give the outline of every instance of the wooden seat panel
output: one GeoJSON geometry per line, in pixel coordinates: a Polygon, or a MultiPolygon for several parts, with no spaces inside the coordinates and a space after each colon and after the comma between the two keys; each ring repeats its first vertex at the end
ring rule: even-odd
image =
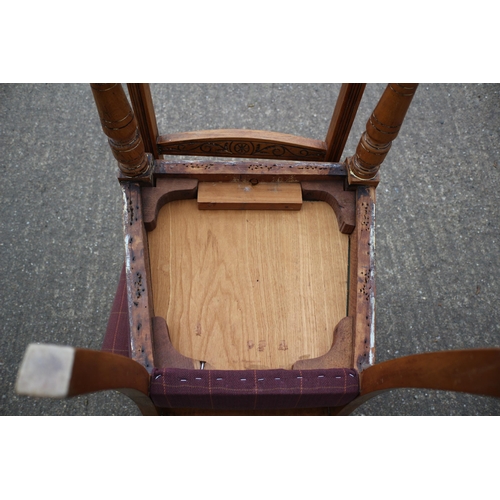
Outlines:
{"type": "Polygon", "coordinates": [[[181,200],[166,204],[159,212],[156,229],[148,233],[154,309],[154,315],[166,318],[173,346],[185,356],[206,361],[216,369],[253,369],[290,368],[298,360],[318,357],[328,352],[332,344],[334,327],[346,314],[347,301],[348,235],[340,233],[334,211],[324,202],[304,202],[301,211],[235,210],[213,211],[198,210],[196,200],[181,200]]]}

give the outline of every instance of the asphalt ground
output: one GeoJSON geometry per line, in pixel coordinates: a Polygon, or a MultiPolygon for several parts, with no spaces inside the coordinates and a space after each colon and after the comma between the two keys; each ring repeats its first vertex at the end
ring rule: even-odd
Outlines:
{"type": "MultiPolygon", "coordinates": [[[[63,401],[20,397],[14,392],[15,376],[27,344],[36,342],[100,349],[123,260],[120,189],[116,177],[116,166],[101,128],[88,84],[4,84],[0,86],[0,199],[3,215],[0,221],[1,282],[0,339],[0,415],[139,415],[133,403],[117,392],[93,394],[63,401]]],[[[428,351],[500,346],[500,190],[500,84],[420,84],[404,125],[381,169],[382,180],[377,190],[376,241],[377,303],[376,324],[377,362],[428,351]]],[[[325,136],[339,86],[334,84],[238,84],[216,85],[177,84],[152,86],[161,132],[238,127],[273,130],[321,139],[325,136]]],[[[380,395],[360,407],[353,415],[500,415],[500,399],[440,391],[400,390],[380,395]]],[[[352,155],[366,121],[386,85],[368,85],[344,155],[352,155]]]]}

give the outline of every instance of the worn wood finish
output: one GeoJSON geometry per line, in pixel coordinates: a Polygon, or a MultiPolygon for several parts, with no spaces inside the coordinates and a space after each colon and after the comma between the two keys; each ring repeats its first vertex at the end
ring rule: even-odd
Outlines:
{"type": "Polygon", "coordinates": [[[353,318],[354,324],[354,356],[353,365],[360,372],[374,364],[375,360],[375,189],[359,186],[356,192],[356,227],[350,237],[350,273],[349,296],[349,316],[353,318]]]}
{"type": "Polygon", "coordinates": [[[155,230],[158,213],[162,206],[172,201],[184,199],[196,199],[198,183],[197,179],[173,178],[161,178],[156,180],[156,187],[143,187],[141,192],[143,205],[143,218],[146,230],[150,231],[155,230]]]}
{"type": "Polygon", "coordinates": [[[125,239],[125,255],[128,307],[130,326],[130,351],[132,359],[144,366],[150,374],[154,367],[152,341],[152,328],[151,319],[153,315],[153,306],[150,288],[150,271],[147,238],[144,225],[141,194],[141,188],[137,183],[127,182],[121,184],[124,204],[123,215],[125,239]]]}
{"type": "Polygon", "coordinates": [[[151,153],[155,160],[159,158],[157,143],[158,131],[155,113],[149,84],[143,83],[128,83],[127,86],[135,116],[137,120],[140,133],[145,147],[145,151],[151,153]]]}
{"type": "Polygon", "coordinates": [[[404,119],[417,88],[419,84],[389,84],[384,92],[366,125],[366,130],[361,136],[355,155],[347,159],[349,184],[370,184],[375,185],[379,182],[377,175],[380,167],[391,147],[393,140],[397,137],[404,119]]]}
{"type": "Polygon", "coordinates": [[[500,348],[492,348],[425,353],[403,357],[381,363],[365,371],[362,377],[361,396],[370,393],[402,387],[409,388],[421,388],[465,392],[472,394],[500,397],[500,348]]]}
{"type": "Polygon", "coordinates": [[[344,317],[335,328],[333,342],[331,349],[324,355],[316,358],[300,360],[295,363],[292,368],[298,370],[340,368],[353,368],[353,322],[351,317],[344,317]]]}
{"type": "Polygon", "coordinates": [[[325,156],[326,145],[323,141],[275,132],[256,130],[232,129],[220,129],[218,130],[205,130],[163,135],[158,138],[158,149],[160,154],[171,155],[187,155],[192,156],[277,159],[288,160],[300,160],[323,161],[325,156]]]}
{"type": "Polygon", "coordinates": [[[366,86],[366,84],[352,84],[342,84],[342,85],[326,137],[327,150],[325,156],[325,161],[334,162],[339,162],[340,160],[361,100],[366,86]]]}
{"type": "Polygon", "coordinates": [[[253,184],[249,182],[200,182],[198,188],[198,208],[205,210],[290,210],[300,210],[302,206],[302,192],[300,183],[287,183],[265,182],[253,184]]]}
{"type": "Polygon", "coordinates": [[[120,183],[132,181],[137,184],[141,186],[146,186],[146,187],[154,185],[154,168],[153,157],[150,153],[146,153],[146,156],[148,164],[148,168],[142,173],[132,177],[123,173],[119,168],[117,174],[117,179],[120,183]]]}
{"type": "Polygon", "coordinates": [[[155,315],[166,318],[173,346],[183,355],[198,360],[205,360],[218,369],[290,368],[296,360],[324,355],[331,348],[334,328],[345,315],[347,300],[347,256],[348,236],[339,232],[332,209],[323,202],[306,202],[299,212],[269,211],[199,211],[194,200],[170,202],[159,211],[156,229],[148,234],[150,254],[155,315]]]}
{"type": "Polygon", "coordinates": [[[93,83],[91,87],[99,114],[103,130],[107,137],[113,154],[117,160],[121,172],[127,176],[132,177],[145,173],[149,167],[148,160],[135,117],[121,84],[103,84],[93,83]]]}
{"type": "Polygon", "coordinates": [[[360,376],[360,396],[350,404],[338,410],[338,415],[346,415],[371,398],[386,391],[401,388],[413,388],[463,392],[485,396],[500,397],[500,347],[489,349],[478,349],[435,352],[412,355],[383,362],[366,369],[360,376]]]}
{"type": "Polygon", "coordinates": [[[143,415],[157,415],[156,409],[149,397],[150,376],[142,365],[126,357],[104,352],[57,345],[37,344],[30,344],[27,349],[17,379],[16,390],[19,394],[39,397],[62,398],[68,398],[84,394],[105,390],[117,390],[128,396],[136,403],[143,415]]]}
{"type": "Polygon", "coordinates": [[[132,359],[106,352],[81,349],[75,349],[75,361],[68,396],[75,396],[81,394],[105,390],[115,389],[127,396],[135,402],[143,415],[153,416],[158,414],[156,409],[149,396],[150,376],[146,369],[132,359]]]}
{"type": "Polygon", "coordinates": [[[303,196],[304,200],[324,201],[330,205],[336,214],[339,228],[342,233],[349,234],[353,232],[356,223],[355,192],[344,190],[344,182],[339,180],[333,180],[331,181],[305,181],[301,182],[303,196]]]}
{"type": "Polygon", "coordinates": [[[200,161],[170,162],[157,160],[154,169],[156,178],[167,177],[183,177],[194,178],[200,181],[216,182],[237,180],[242,181],[277,182],[289,182],[323,180],[344,179],[347,173],[345,165],[338,163],[296,162],[248,161],[234,162],[200,161]]]}

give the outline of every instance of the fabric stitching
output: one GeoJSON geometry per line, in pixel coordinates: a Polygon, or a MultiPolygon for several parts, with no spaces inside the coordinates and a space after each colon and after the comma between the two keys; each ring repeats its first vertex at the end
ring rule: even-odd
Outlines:
{"type": "MultiPolygon", "coordinates": [[[[352,370],[342,369],[310,372],[300,370],[294,371],[279,371],[263,374],[262,371],[253,370],[253,386],[248,382],[252,381],[250,371],[238,370],[238,374],[215,370],[208,371],[203,375],[204,383],[194,383],[195,373],[191,370],[165,369],[154,373],[163,375],[162,392],[156,395],[156,404],[163,406],[158,397],[165,396],[164,404],[171,408],[181,407],[221,409],[225,408],[256,409],[260,406],[267,408],[291,408],[341,406],[343,401],[351,401],[359,391],[359,381],[352,370]],[[262,387],[260,375],[267,380],[266,387],[262,387]],[[263,406],[261,400],[263,395],[270,400],[263,406]],[[344,377],[343,383],[339,381],[341,373],[344,377]],[[296,402],[290,401],[290,397],[294,397],[296,402]],[[220,381],[216,382],[212,377],[216,377],[220,381]],[[273,382],[277,378],[281,382],[273,382]],[[206,397],[208,391],[209,401],[206,397]],[[307,401],[303,400],[307,395],[307,401]]],[[[157,391],[161,385],[153,385],[157,391]]]]}
{"type": "Polygon", "coordinates": [[[300,391],[299,396],[294,407],[297,408],[299,402],[302,397],[303,389],[303,375],[301,370],[299,370],[300,382],[300,391]]]}
{"type": "Polygon", "coordinates": [[[211,371],[208,372],[209,391],[210,399],[211,409],[214,409],[212,397],[211,384],[211,371]]]}
{"type": "Polygon", "coordinates": [[[255,394],[255,398],[254,405],[253,409],[256,409],[257,405],[258,395],[259,390],[258,392],[257,378],[257,374],[256,370],[253,371],[254,375],[254,380],[255,394]]]}

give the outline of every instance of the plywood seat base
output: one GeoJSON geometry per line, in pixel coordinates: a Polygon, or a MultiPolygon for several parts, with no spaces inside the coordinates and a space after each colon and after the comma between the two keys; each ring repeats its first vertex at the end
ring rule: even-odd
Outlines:
{"type": "Polygon", "coordinates": [[[348,235],[341,233],[333,210],[326,202],[304,201],[300,211],[268,210],[198,210],[196,200],[178,200],[166,204],[159,210],[155,229],[148,233],[154,315],[165,318],[173,347],[186,357],[205,361],[211,367],[222,370],[291,369],[295,362],[324,356],[332,347],[335,327],[347,314],[348,252],[348,235]]]}

